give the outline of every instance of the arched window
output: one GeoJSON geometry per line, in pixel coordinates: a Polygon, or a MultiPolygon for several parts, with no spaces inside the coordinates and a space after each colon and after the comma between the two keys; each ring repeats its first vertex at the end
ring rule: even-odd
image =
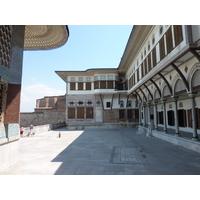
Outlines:
{"type": "Polygon", "coordinates": [[[155,43],[155,35],[153,35],[152,40],[152,45],[156,44],[155,43]]]}
{"type": "Polygon", "coordinates": [[[124,101],[122,99],[120,102],[120,108],[124,108],[124,101]]]}
{"type": "Polygon", "coordinates": [[[132,107],[132,101],[130,100],[129,99],[127,107],[130,107],[128,108],[132,107]]]}
{"type": "Polygon", "coordinates": [[[179,102],[179,108],[182,108],[183,107],[183,103],[181,102],[179,102]]]}
{"type": "Polygon", "coordinates": [[[144,52],[144,56],[146,56],[146,48],[145,46],[144,52]]]}
{"type": "Polygon", "coordinates": [[[150,42],[148,42],[148,50],[150,50],[150,42]]]}

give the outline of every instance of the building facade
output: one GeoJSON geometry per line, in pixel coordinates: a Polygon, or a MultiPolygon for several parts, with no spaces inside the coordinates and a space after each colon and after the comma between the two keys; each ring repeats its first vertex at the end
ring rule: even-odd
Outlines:
{"type": "Polygon", "coordinates": [[[20,99],[21,85],[22,74],[23,52],[25,48],[25,50],[50,49],[61,46],[67,41],[69,34],[67,26],[57,25],[59,26],[43,25],[12,25],[0,25],[0,171],[4,169],[17,162],[18,156],[19,124],[20,99]]]}
{"type": "Polygon", "coordinates": [[[107,123],[114,124],[128,124],[134,124],[139,120],[138,114],[138,110],[135,105],[135,97],[132,95],[127,96],[127,85],[125,81],[125,75],[118,73],[118,69],[90,69],[85,71],[75,71],[55,72],[67,83],[66,100],[66,121],[67,125],[84,124],[103,124],[107,123]]]}
{"type": "Polygon", "coordinates": [[[98,123],[119,123],[122,121],[127,123],[136,122],[145,126],[151,123],[154,129],[161,127],[167,132],[168,128],[175,129],[176,135],[180,137],[180,130],[191,132],[194,141],[199,139],[197,134],[200,130],[200,39],[200,25],[154,25],[140,26],[138,25],[133,27],[119,66],[115,69],[89,69],[85,71],[55,71],[67,84],[66,99],[66,123],[98,123]]]}

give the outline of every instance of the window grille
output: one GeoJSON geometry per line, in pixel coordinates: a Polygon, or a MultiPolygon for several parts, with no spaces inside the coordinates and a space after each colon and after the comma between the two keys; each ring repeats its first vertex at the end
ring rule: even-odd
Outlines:
{"type": "Polygon", "coordinates": [[[83,106],[84,104],[84,102],[80,100],[79,99],[78,104],[79,106],[83,106]]]}

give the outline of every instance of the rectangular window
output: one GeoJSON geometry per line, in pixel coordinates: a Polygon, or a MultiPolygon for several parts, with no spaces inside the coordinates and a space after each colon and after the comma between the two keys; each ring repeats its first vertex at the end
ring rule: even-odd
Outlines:
{"type": "Polygon", "coordinates": [[[100,81],[100,89],[106,89],[106,81],[100,81]]]}
{"type": "Polygon", "coordinates": [[[156,54],[156,46],[155,46],[152,51],[152,61],[153,67],[155,67],[157,63],[156,54]]]}
{"type": "Polygon", "coordinates": [[[99,81],[94,81],[94,89],[99,89],[99,81]]]}
{"type": "Polygon", "coordinates": [[[79,81],[78,86],[78,90],[83,90],[83,83],[80,83],[79,81]]]}
{"type": "Polygon", "coordinates": [[[137,75],[137,81],[139,81],[139,67],[136,71],[137,75]]]}
{"type": "Polygon", "coordinates": [[[113,81],[107,81],[107,88],[109,89],[113,89],[113,81]]]}
{"type": "Polygon", "coordinates": [[[148,73],[151,69],[151,53],[149,53],[148,58],[148,73]]]}
{"type": "Polygon", "coordinates": [[[135,72],[132,76],[133,80],[133,87],[135,84],[135,72]]]}
{"type": "Polygon", "coordinates": [[[108,76],[108,80],[113,80],[113,75],[108,75],[107,78],[108,76]]]}
{"type": "Polygon", "coordinates": [[[119,89],[119,81],[115,81],[115,89],[119,89]]]}
{"type": "Polygon", "coordinates": [[[168,54],[172,51],[173,47],[172,32],[172,28],[171,27],[167,30],[166,35],[166,40],[167,50],[167,54],[168,54]]]}
{"type": "Polygon", "coordinates": [[[71,77],[71,82],[75,82],[75,77],[71,77]]]}
{"type": "Polygon", "coordinates": [[[75,117],[75,108],[73,107],[69,107],[68,110],[68,119],[74,119],[75,117]]]}
{"type": "Polygon", "coordinates": [[[87,77],[86,80],[88,82],[92,81],[91,80],[91,77],[87,77]]]}
{"type": "Polygon", "coordinates": [[[93,118],[93,107],[86,107],[86,118],[93,118]]]}
{"type": "Polygon", "coordinates": [[[179,45],[183,40],[182,25],[176,25],[172,26],[174,27],[174,34],[175,42],[175,46],[179,45]]]}
{"type": "Polygon", "coordinates": [[[133,119],[133,111],[134,110],[131,109],[127,110],[127,119],[133,119]]]}
{"type": "Polygon", "coordinates": [[[109,108],[111,107],[111,102],[106,102],[106,107],[109,108]]]}
{"type": "Polygon", "coordinates": [[[132,86],[131,87],[131,83],[132,79],[130,77],[129,82],[129,90],[130,90],[132,86]]]}
{"type": "Polygon", "coordinates": [[[90,82],[86,82],[86,90],[91,90],[91,83],[90,82]]]}
{"type": "Polygon", "coordinates": [[[137,109],[135,109],[135,119],[139,119],[139,110],[137,109]]]}
{"type": "Polygon", "coordinates": [[[146,60],[144,60],[142,64],[143,68],[143,71],[144,75],[143,73],[144,77],[146,74],[146,60]]]}
{"type": "Polygon", "coordinates": [[[80,119],[84,119],[84,107],[77,107],[77,118],[80,119]]]}
{"type": "Polygon", "coordinates": [[[100,80],[106,80],[106,76],[104,75],[100,75],[100,80]]]}
{"type": "Polygon", "coordinates": [[[160,60],[162,60],[165,56],[165,49],[164,40],[164,36],[160,39],[159,43],[160,51],[160,60]]]}
{"type": "Polygon", "coordinates": [[[144,74],[143,63],[142,63],[140,67],[141,69],[141,78],[143,78],[144,74]]]}
{"type": "Polygon", "coordinates": [[[79,77],[78,80],[79,81],[83,81],[83,77],[79,77]]]}
{"type": "Polygon", "coordinates": [[[146,74],[149,72],[148,67],[148,57],[147,57],[144,62],[145,62],[146,69],[145,70],[146,74]]]}
{"type": "Polygon", "coordinates": [[[75,82],[71,82],[70,85],[70,90],[75,90],[75,87],[76,83],[75,82]]]}
{"type": "Polygon", "coordinates": [[[119,112],[119,119],[124,119],[125,117],[125,110],[120,109],[119,112]]]}

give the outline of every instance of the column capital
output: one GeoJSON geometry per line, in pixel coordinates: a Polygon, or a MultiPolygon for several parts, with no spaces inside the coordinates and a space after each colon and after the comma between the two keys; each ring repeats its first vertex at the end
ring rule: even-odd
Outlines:
{"type": "Polygon", "coordinates": [[[148,106],[152,106],[150,105],[153,103],[149,102],[147,104],[148,106]]]}
{"type": "Polygon", "coordinates": [[[173,96],[171,97],[172,101],[178,101],[179,97],[180,96],[173,96]]]}
{"type": "Polygon", "coordinates": [[[144,103],[143,101],[142,105],[145,107],[147,104],[148,103],[144,103]]]}
{"type": "Polygon", "coordinates": [[[157,102],[159,101],[154,100],[153,103],[154,105],[159,103],[157,102]]]}
{"type": "Polygon", "coordinates": [[[197,92],[190,92],[192,93],[188,93],[188,95],[191,99],[192,98],[196,97],[197,92]]]}
{"type": "Polygon", "coordinates": [[[161,99],[162,104],[163,103],[166,103],[167,99],[161,99]]]}

